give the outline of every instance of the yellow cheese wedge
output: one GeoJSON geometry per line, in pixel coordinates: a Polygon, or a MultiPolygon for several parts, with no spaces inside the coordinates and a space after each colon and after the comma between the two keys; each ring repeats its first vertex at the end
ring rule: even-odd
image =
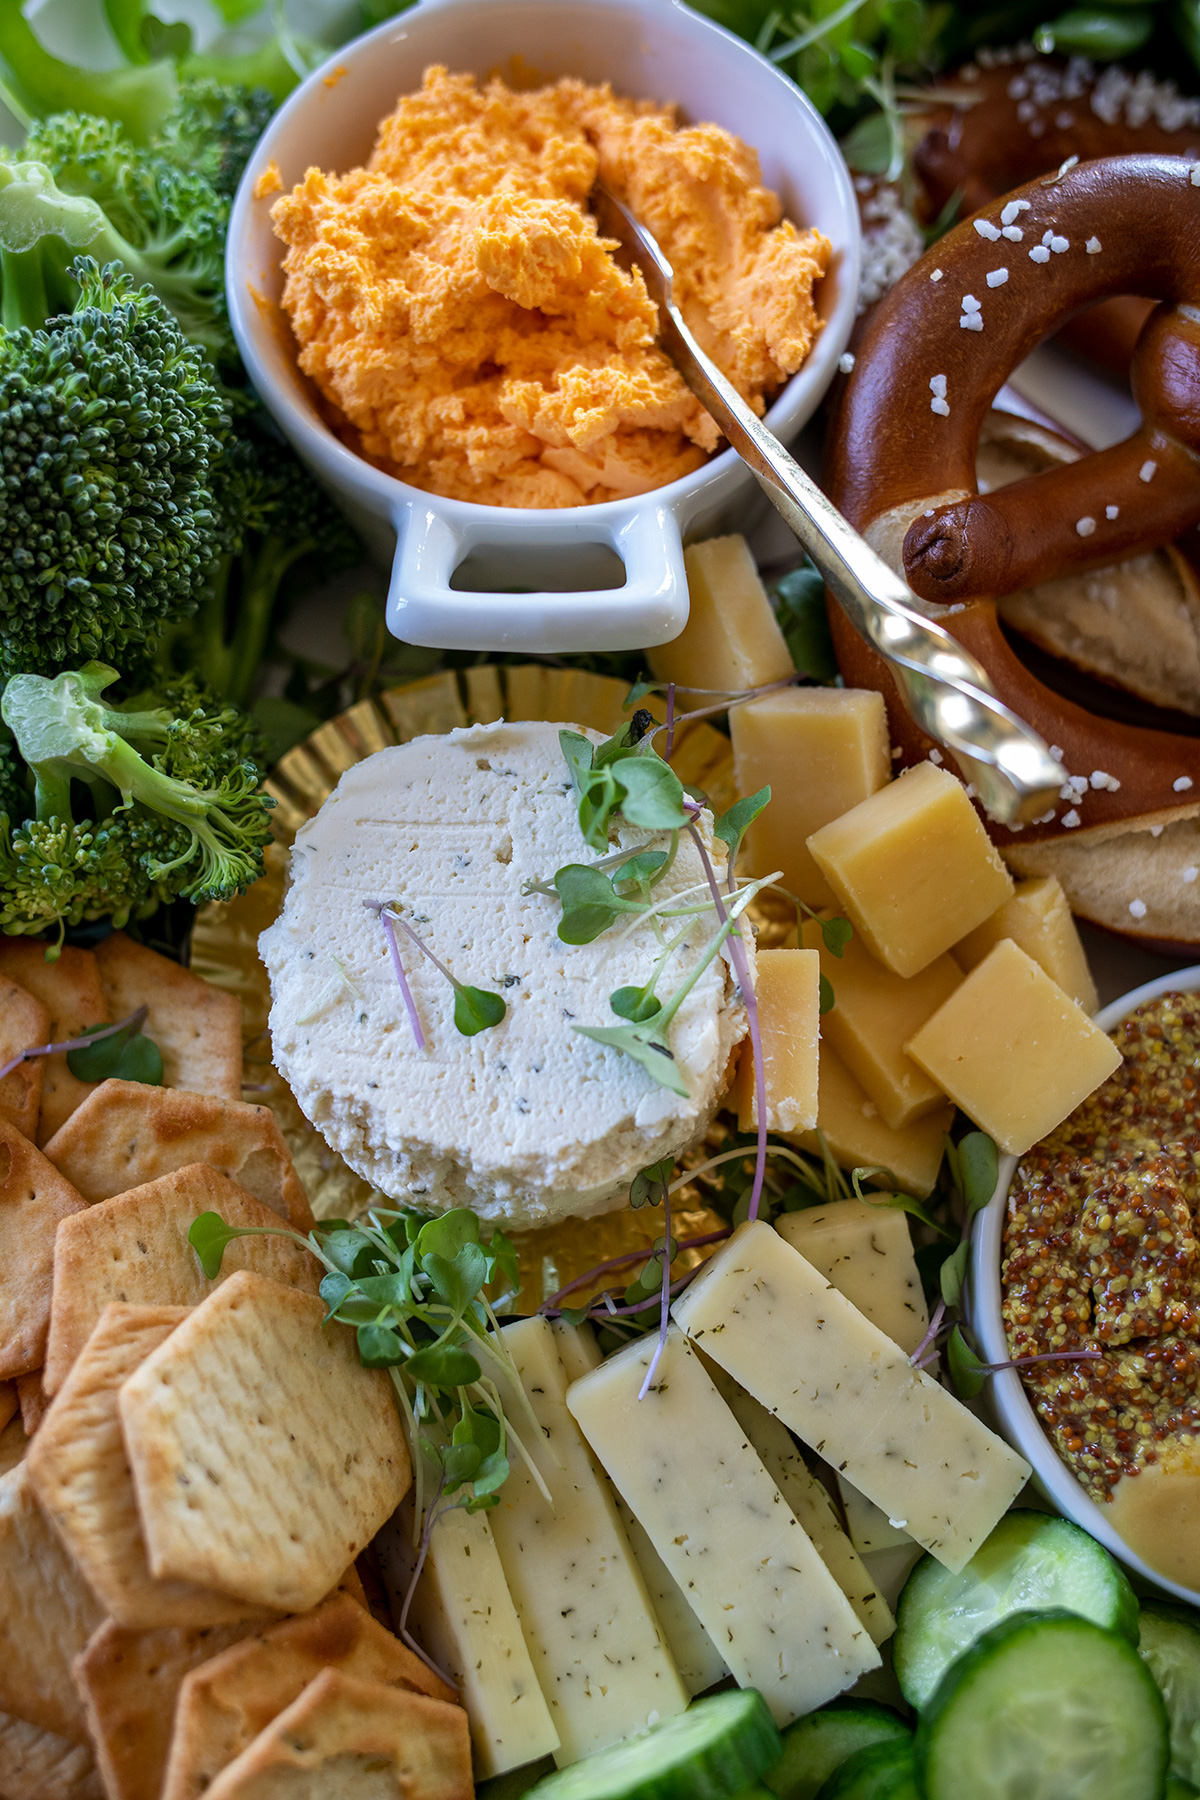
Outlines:
{"type": "Polygon", "coordinates": [[[782,1215],[777,1222],[777,1231],[891,1340],[911,1354],[922,1340],[928,1327],[928,1312],[914,1257],[907,1215],[899,1208],[850,1199],[782,1215]]]}
{"type": "MultiPolygon", "coordinates": [[[[673,681],[683,686],[727,690],[747,690],[793,675],[794,665],[745,539],[738,534],[698,542],[684,552],[690,599],[689,621],[677,639],[647,651],[651,669],[658,681],[673,681]]],[[[705,702],[683,696],[680,711],[705,702]]]]}
{"type": "Polygon", "coordinates": [[[1091,1015],[1099,1009],[1099,998],[1064,890],[1056,877],[1043,877],[1017,882],[1013,896],[981,925],[954,946],[954,958],[965,971],[976,967],[999,941],[1009,938],[1037,962],[1056,983],[1091,1015]]]}
{"type": "Polygon", "coordinates": [[[944,1105],[946,1097],[924,1071],[906,1053],[903,1046],[962,981],[962,971],[952,957],[944,953],[913,977],[899,976],[874,958],[856,934],[837,957],[824,948],[819,921],[808,919],[802,927],[802,944],[819,952],[822,970],[834,989],[835,1005],[822,1019],[822,1032],[877,1107],[886,1124],[897,1131],[944,1105]]]}
{"type": "MultiPolygon", "coordinates": [[[[820,970],[818,955],[810,949],[779,949],[758,951],[755,996],[762,1047],[768,1129],[791,1134],[814,1128],[818,1119],[818,1053],[820,1018],[819,982],[820,970]]],[[[731,1101],[739,1113],[739,1130],[755,1130],[758,1124],[752,1047],[745,1039],[731,1101]]]]}
{"type": "MultiPolygon", "coordinates": [[[[818,1127],[835,1161],[844,1169],[879,1167],[891,1173],[871,1178],[873,1185],[898,1185],[900,1189],[922,1199],[932,1191],[944,1151],[943,1137],[953,1123],[954,1109],[949,1105],[898,1131],[886,1125],[876,1106],[823,1037],[820,1045],[818,1127]]],[[[819,1156],[821,1147],[816,1130],[800,1134],[795,1140],[802,1149],[819,1156]]]]}
{"type": "Polygon", "coordinates": [[[990,916],[1013,893],[1013,883],[960,782],[947,771],[926,761],[811,836],[807,845],[841,905],[873,954],[900,976],[914,976],[990,916]]]}
{"type": "Polygon", "coordinates": [[[907,1050],[968,1116],[1005,1151],[1020,1155],[1048,1133],[1120,1065],[1121,1056],[1113,1043],[1075,1002],[1023,951],[1007,938],[999,942],[909,1043],[907,1050]]]}
{"type": "Polygon", "coordinates": [[[891,766],[886,711],[882,696],[873,690],[817,688],[783,690],[731,709],[729,719],[737,792],[745,797],[768,785],[773,789],[771,803],[748,830],[745,847],[749,867],[761,875],[782,869],[784,884],[810,905],[821,906],[832,900],[832,892],[807,847],[807,837],[889,783],[891,766]]]}
{"type": "Polygon", "coordinates": [[[906,1356],[767,1223],[745,1223],[717,1250],[673,1305],[673,1317],[687,1336],[807,1444],[840,1471],[950,1570],[960,1569],[989,1534],[1029,1477],[1029,1466],[933,1378],[913,1367],[906,1356]]]}

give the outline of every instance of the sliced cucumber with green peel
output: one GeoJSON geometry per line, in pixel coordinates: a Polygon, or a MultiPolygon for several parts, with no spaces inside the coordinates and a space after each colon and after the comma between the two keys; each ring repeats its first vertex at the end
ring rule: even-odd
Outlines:
{"type": "Polygon", "coordinates": [[[736,1800],[779,1760],[783,1741],[764,1700],[755,1689],[725,1691],[694,1702],[688,1709],[639,1737],[621,1742],[554,1773],[529,1791],[536,1800],[736,1800]]]}
{"type": "Polygon", "coordinates": [[[796,1721],[783,1731],[783,1755],[762,1779],[778,1800],[813,1800],[831,1774],[854,1753],[881,1742],[911,1739],[909,1728],[891,1708],[870,1701],[837,1701],[796,1721]]]}
{"type": "Polygon", "coordinates": [[[1172,1773],[1192,1784],[1200,1784],[1200,1618],[1183,1607],[1149,1603],[1143,1605],[1140,1616],[1140,1651],[1164,1696],[1170,1727],[1172,1773]]]}
{"type": "Polygon", "coordinates": [[[1021,1508],[1007,1514],[964,1568],[954,1575],[928,1554],[915,1566],[900,1596],[893,1650],[895,1672],[906,1701],[919,1711],[928,1704],[948,1667],[990,1628],[1014,1612],[1059,1607],[1137,1640],[1138,1603],[1129,1582],[1112,1557],[1081,1528],[1059,1517],[1021,1508]]]}
{"type": "Polygon", "coordinates": [[[914,1753],[911,1738],[870,1745],[857,1751],[829,1778],[819,1791],[818,1800],[921,1800],[915,1769],[914,1753]]]}
{"type": "Polygon", "coordinates": [[[1014,1614],[989,1630],[950,1668],[919,1721],[915,1741],[918,1787],[928,1800],[1161,1800],[1170,1759],[1166,1709],[1155,1681],[1128,1637],[1062,1610],[1014,1614]]]}

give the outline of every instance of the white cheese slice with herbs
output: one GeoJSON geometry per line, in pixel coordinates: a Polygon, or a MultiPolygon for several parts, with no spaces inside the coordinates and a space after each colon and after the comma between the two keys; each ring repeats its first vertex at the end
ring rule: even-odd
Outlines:
{"type": "Polygon", "coordinates": [[[948,1568],[957,1572],[986,1538],[1029,1478],[1029,1466],[936,1381],[911,1365],[906,1354],[863,1315],[768,1224],[746,1223],[715,1252],[673,1307],[673,1317],[692,1341],[948,1568]]]}
{"type": "MultiPolygon", "coordinates": [[[[462,1508],[447,1508],[433,1527],[425,1563],[414,1596],[409,1620],[431,1657],[455,1682],[468,1717],[476,1775],[498,1775],[557,1751],[559,1737],[539,1684],[510,1592],[486,1513],[467,1514],[462,1508]]],[[[399,1555],[400,1575],[391,1583],[394,1608],[407,1586],[409,1556],[399,1555]]]]}
{"type": "MultiPolygon", "coordinates": [[[[537,1225],[605,1210],[622,1201],[637,1170],[679,1152],[705,1132],[725,1085],[732,1051],[745,1032],[745,1013],[725,954],[715,955],[673,1019],[668,1041],[688,1096],[673,1094],[627,1054],[582,1036],[573,1026],[620,1027],[609,998],[617,988],[645,984],[661,947],[651,922],[622,920],[590,945],[568,946],[556,935],[561,913],[557,896],[524,891],[565,866],[598,860],[583,841],[557,724],[500,724],[461,729],[379,751],[343,774],[336,790],[295,839],[288,890],[279,918],[259,939],[272,987],[270,1026],[275,1060],[307,1117],[351,1167],[387,1195],[435,1211],[463,1205],[500,1224],[537,1225]],[[392,903],[459,982],[501,995],[508,1010],[500,1024],[465,1037],[454,1026],[454,990],[422,952],[399,932],[399,951],[427,1044],[418,1049],[373,901],[392,903]]],[[[704,958],[718,924],[711,910],[701,913],[668,959],[658,991],[664,1002],[704,958]]],[[[708,893],[699,857],[687,835],[653,896],[707,906],[708,893]]],[[[669,834],[620,827],[612,848],[669,847],[669,834]]],[[[706,812],[698,825],[719,876],[726,857],[706,812]]],[[[667,938],[688,924],[677,917],[663,926],[667,938]]]]}
{"type": "Polygon", "coordinates": [[[896,1207],[849,1199],[781,1215],[775,1225],[780,1234],[887,1336],[909,1354],[922,1342],[929,1324],[928,1313],[914,1255],[907,1213],[896,1207]]]}
{"type": "Polygon", "coordinates": [[[759,1688],[780,1725],[822,1705],[880,1664],[880,1654],[681,1332],[672,1326],[652,1386],[642,1401],[637,1398],[658,1338],[639,1339],[573,1384],[566,1399],[584,1434],[741,1686],[759,1688]]]}
{"type": "Polygon", "coordinates": [[[895,1632],[895,1620],[875,1581],[840,1524],[832,1501],[822,1482],[809,1470],[802,1454],[785,1426],[715,1363],[705,1363],[711,1378],[753,1447],[876,1645],[881,1644],[895,1632]]]}
{"type": "MultiPolygon", "coordinates": [[[[655,1549],[647,1533],[620,1496],[613,1490],[622,1524],[646,1586],[655,1613],[682,1680],[692,1695],[700,1694],[730,1673],[726,1664],[692,1610],[680,1588],[655,1549]]],[[[559,1319],[552,1327],[569,1384],[597,1367],[603,1359],[593,1329],[587,1322],[574,1325],[559,1319]]]]}
{"type": "MultiPolygon", "coordinates": [[[[536,1316],[505,1326],[501,1334],[542,1432],[540,1445],[526,1440],[551,1500],[546,1499],[525,1461],[510,1453],[511,1471],[490,1518],[494,1539],[536,1672],[559,1737],[556,1759],[564,1766],[685,1710],[690,1698],[671,1657],[605,1479],[565,1403],[568,1381],[550,1321],[536,1316]]],[[[520,1429],[522,1414],[506,1397],[505,1413],[520,1429]]]]}

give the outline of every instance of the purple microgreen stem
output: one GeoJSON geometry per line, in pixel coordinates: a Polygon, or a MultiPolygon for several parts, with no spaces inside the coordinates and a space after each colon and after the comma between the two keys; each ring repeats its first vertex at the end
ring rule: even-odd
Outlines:
{"type": "Polygon", "coordinates": [[[427,1044],[410,987],[403,966],[396,937],[392,915],[379,901],[364,901],[364,906],[378,917],[383,927],[388,946],[393,969],[399,985],[417,1049],[422,1052],[427,1048],[427,1044]]]}
{"type": "Polygon", "coordinates": [[[918,1367],[922,1365],[922,1361],[934,1347],[946,1313],[946,1303],[940,1298],[929,1321],[928,1329],[909,1359],[913,1366],[918,1367]]]}
{"type": "Polygon", "coordinates": [[[1080,1350],[1032,1354],[993,1364],[987,1366],[992,1373],[1008,1369],[1016,1369],[1048,1362],[1088,1360],[1104,1360],[1107,1353],[1101,1350],[1081,1349],[1080,1350]]]}
{"type": "MultiPolygon", "coordinates": [[[[560,1303],[570,1294],[592,1284],[603,1276],[639,1263],[645,1265],[655,1253],[651,1248],[642,1248],[605,1261],[573,1279],[546,1300],[538,1310],[543,1313],[562,1310],[560,1303]]],[[[731,1228],[726,1227],[717,1231],[681,1241],[678,1246],[679,1250],[702,1247],[721,1240],[731,1235],[731,1228]]],[[[684,1181],[673,1183],[670,1191],[674,1192],[677,1187],[686,1183],[687,1177],[684,1181]]]]}
{"type": "Polygon", "coordinates": [[[664,754],[665,760],[669,761],[673,751],[675,734],[675,702],[676,688],[674,682],[669,682],[667,689],[666,741],[664,754]]]}
{"type": "MultiPolygon", "coordinates": [[[[731,964],[737,977],[746,1009],[751,1050],[754,1058],[755,1103],[757,1122],[755,1169],[747,1216],[750,1223],[757,1220],[765,1177],[767,1145],[767,1124],[763,1049],[754,991],[744,947],[739,931],[731,930],[728,941],[731,964]]],[[[711,859],[692,817],[689,821],[687,829],[702,864],[718,917],[723,926],[729,921],[711,859]]],[[[694,813],[701,811],[685,798],[685,808],[694,813]]],[[[777,683],[773,686],[783,686],[789,683],[777,683]]]]}
{"type": "MultiPolygon", "coordinates": [[[[643,1313],[654,1304],[653,1295],[638,1304],[616,1306],[612,1301],[610,1295],[607,1293],[599,1297],[603,1304],[602,1309],[599,1304],[589,1312],[588,1317],[603,1322],[609,1317],[618,1318],[643,1313]]],[[[688,1271],[671,1283],[669,1292],[672,1298],[685,1287],[699,1272],[699,1267],[688,1271]]]]}
{"type": "Polygon", "coordinates": [[[25,1061],[33,1058],[68,1052],[84,1048],[132,1027],[140,1028],[148,1015],[148,1006],[142,1005],[127,1017],[115,1024],[101,1026],[72,1039],[64,1040],[24,1049],[0,1067],[0,1081],[12,1073],[25,1061]]]}
{"type": "Polygon", "coordinates": [[[436,1494],[427,1511],[413,1570],[404,1599],[397,1624],[397,1635],[423,1663],[452,1689],[457,1693],[458,1685],[425,1651],[408,1629],[407,1622],[410,1609],[429,1551],[433,1529],[440,1518],[461,1503],[452,1503],[438,1511],[437,1507],[445,1482],[444,1473],[436,1494]]]}
{"type": "MultiPolygon", "coordinates": [[[[674,732],[681,726],[729,711],[733,708],[795,684],[802,679],[798,671],[790,676],[753,689],[736,691],[717,703],[689,711],[676,718],[669,706],[668,721],[656,725],[645,735],[652,741],[659,732],[670,729],[674,732]]],[[[684,692],[702,692],[706,690],[695,690],[683,689],[684,692]]]]}

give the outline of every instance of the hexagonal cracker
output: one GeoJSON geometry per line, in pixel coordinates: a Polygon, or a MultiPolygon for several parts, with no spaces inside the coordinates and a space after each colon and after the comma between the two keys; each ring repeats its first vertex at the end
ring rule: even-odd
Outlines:
{"type": "Polygon", "coordinates": [[[314,1607],[399,1504],[412,1481],[408,1453],[389,1378],[361,1366],[349,1327],[326,1324],[322,1301],[246,1271],[231,1276],[173,1332],[119,1390],[119,1405],[152,1572],[156,1578],[189,1580],[277,1610],[302,1611],[314,1607]]]}

